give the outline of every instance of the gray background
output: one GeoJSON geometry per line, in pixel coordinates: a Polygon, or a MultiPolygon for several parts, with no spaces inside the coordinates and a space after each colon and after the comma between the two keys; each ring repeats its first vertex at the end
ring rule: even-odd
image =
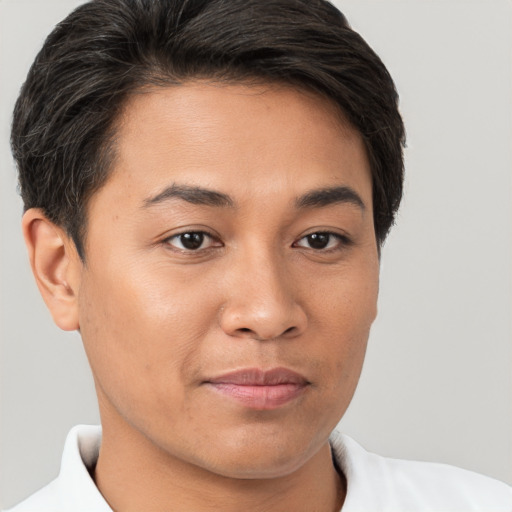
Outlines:
{"type": "MultiPolygon", "coordinates": [[[[512,271],[512,2],[504,0],[341,0],[336,3],[382,57],[397,82],[408,133],[406,197],[397,224],[383,252],[379,319],[373,328],[366,365],[354,400],[340,427],[372,451],[394,457],[441,461],[474,470],[512,483],[512,271]]],[[[1,210],[0,313],[1,432],[0,437],[0,507],[10,506],[57,475],[64,436],[73,424],[99,422],[92,382],[78,334],[59,332],[45,309],[30,273],[20,231],[21,203],[16,193],[16,178],[8,147],[10,114],[16,95],[31,62],[50,28],[80,2],[72,0],[0,0],[0,206],[1,210]]]]}

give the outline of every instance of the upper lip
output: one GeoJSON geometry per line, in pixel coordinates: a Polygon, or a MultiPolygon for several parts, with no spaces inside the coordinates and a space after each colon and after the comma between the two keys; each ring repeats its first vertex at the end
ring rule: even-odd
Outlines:
{"type": "Polygon", "coordinates": [[[296,372],[286,368],[280,367],[267,370],[263,370],[256,368],[247,368],[226,373],[217,377],[207,379],[206,382],[214,384],[228,384],[244,386],[266,386],[290,384],[305,385],[309,383],[305,377],[296,372]]]}

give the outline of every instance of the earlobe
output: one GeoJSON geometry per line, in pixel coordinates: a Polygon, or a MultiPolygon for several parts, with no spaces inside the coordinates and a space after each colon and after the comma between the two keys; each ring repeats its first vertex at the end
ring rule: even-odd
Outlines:
{"type": "Polygon", "coordinates": [[[32,208],[23,215],[22,228],[32,270],[39,290],[57,326],[64,330],[79,330],[78,311],[78,292],[80,281],[80,270],[82,263],[76,251],[75,245],[62,228],[51,222],[40,209],[32,208]]]}

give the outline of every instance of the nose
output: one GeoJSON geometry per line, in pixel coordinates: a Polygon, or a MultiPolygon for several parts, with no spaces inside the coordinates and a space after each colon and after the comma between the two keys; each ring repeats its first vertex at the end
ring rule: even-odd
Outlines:
{"type": "Polygon", "coordinates": [[[277,258],[271,255],[263,256],[260,252],[258,256],[238,262],[230,268],[229,277],[226,281],[229,287],[228,297],[220,313],[220,324],[225,333],[231,336],[243,338],[250,338],[262,341],[283,338],[293,338],[304,332],[307,326],[307,316],[303,306],[299,303],[297,295],[297,284],[287,270],[286,265],[277,258]]]}

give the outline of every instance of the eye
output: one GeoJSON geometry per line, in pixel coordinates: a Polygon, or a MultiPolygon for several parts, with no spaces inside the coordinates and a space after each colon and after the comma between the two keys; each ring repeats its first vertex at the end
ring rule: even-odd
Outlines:
{"type": "Polygon", "coordinates": [[[196,251],[209,248],[215,246],[215,241],[213,237],[207,233],[199,231],[192,231],[177,234],[171,237],[167,238],[164,242],[173,247],[182,251],[196,251]]]}
{"type": "Polygon", "coordinates": [[[348,245],[350,242],[348,238],[339,234],[330,232],[316,232],[305,236],[293,244],[296,247],[302,247],[319,251],[322,250],[333,250],[348,245]]]}

